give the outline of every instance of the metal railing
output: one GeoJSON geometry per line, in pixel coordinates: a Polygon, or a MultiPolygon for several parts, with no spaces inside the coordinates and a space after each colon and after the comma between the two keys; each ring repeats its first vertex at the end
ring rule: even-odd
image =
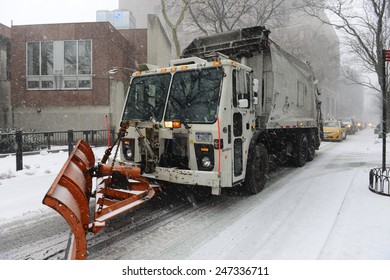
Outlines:
{"type": "MultiPolygon", "coordinates": [[[[108,145],[108,134],[107,130],[82,130],[76,131],[70,130],[68,131],[37,132],[22,132],[22,148],[23,152],[34,151],[45,149],[51,150],[52,148],[65,146],[68,147],[69,141],[69,135],[73,133],[73,140],[83,139],[91,145],[96,147],[108,145]]],[[[0,154],[16,153],[16,136],[17,132],[13,132],[11,133],[0,133],[0,154]]],[[[111,135],[112,136],[114,132],[110,131],[111,135]]]]}
{"type": "Polygon", "coordinates": [[[381,195],[390,196],[390,169],[388,168],[385,169],[381,168],[374,168],[370,170],[369,177],[369,189],[373,192],[381,195]]]}
{"type": "Polygon", "coordinates": [[[100,130],[76,130],[78,131],[69,130],[67,131],[37,132],[25,132],[19,131],[7,133],[0,133],[0,154],[16,154],[16,162],[17,170],[23,170],[23,153],[45,150],[51,151],[56,150],[68,150],[69,155],[73,149],[74,144],[80,139],[84,140],[94,147],[110,146],[109,140],[113,139],[114,131],[100,130]]]}

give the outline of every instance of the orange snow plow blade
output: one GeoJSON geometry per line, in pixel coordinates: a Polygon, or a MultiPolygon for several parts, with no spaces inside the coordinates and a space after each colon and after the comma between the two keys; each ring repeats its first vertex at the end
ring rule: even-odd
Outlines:
{"type": "Polygon", "coordinates": [[[86,259],[87,255],[87,243],[86,236],[88,232],[96,233],[104,228],[106,221],[145,202],[154,196],[156,190],[160,189],[160,185],[152,185],[145,179],[140,177],[141,172],[139,168],[100,164],[96,167],[94,166],[95,162],[93,151],[85,141],[79,140],[70,156],[64,165],[51,186],[43,200],[43,204],[52,208],[62,215],[69,225],[72,232],[68,245],[67,254],[67,259],[86,259]],[[96,204],[94,218],[90,223],[90,215],[89,204],[92,193],[92,177],[101,177],[100,183],[96,188],[96,204]],[[116,173],[115,177],[111,174],[116,173]]]}
{"type": "Polygon", "coordinates": [[[88,229],[89,220],[90,216],[89,211],[89,200],[91,195],[92,183],[92,177],[89,172],[89,169],[94,166],[95,161],[93,152],[86,142],[80,140],[75,147],[73,151],[54,181],[43,200],[43,204],[51,207],[63,216],[71,228],[73,235],[70,243],[68,259],[85,259],[87,250],[86,233],[88,229]]]}

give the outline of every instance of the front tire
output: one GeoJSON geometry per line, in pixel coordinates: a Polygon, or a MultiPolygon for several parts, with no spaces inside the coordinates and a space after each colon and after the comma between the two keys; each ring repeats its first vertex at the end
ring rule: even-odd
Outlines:
{"type": "Polygon", "coordinates": [[[246,191],[250,194],[256,194],[262,191],[264,187],[267,180],[267,176],[269,167],[268,153],[266,147],[262,144],[258,143],[255,147],[253,153],[253,158],[248,162],[246,170],[246,175],[244,184],[246,191]]]}

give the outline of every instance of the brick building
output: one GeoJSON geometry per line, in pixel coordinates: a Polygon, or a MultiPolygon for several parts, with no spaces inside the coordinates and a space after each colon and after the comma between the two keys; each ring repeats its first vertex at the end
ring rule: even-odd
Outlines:
{"type": "Polygon", "coordinates": [[[140,63],[167,63],[170,58],[170,44],[158,19],[153,16],[149,16],[150,26],[146,29],[131,29],[117,30],[107,22],[31,25],[11,26],[10,46],[11,58],[10,62],[11,76],[11,118],[5,125],[12,128],[33,129],[40,131],[54,130],[81,129],[105,129],[105,116],[109,116],[111,127],[118,125],[130,75],[140,63]],[[116,74],[109,74],[109,70],[117,68],[116,74]],[[155,55],[156,49],[160,53],[158,62],[155,55]]]}
{"type": "Polygon", "coordinates": [[[11,120],[11,105],[10,94],[11,90],[10,71],[10,47],[11,29],[8,27],[0,24],[0,130],[6,128],[6,124],[11,120]]]}

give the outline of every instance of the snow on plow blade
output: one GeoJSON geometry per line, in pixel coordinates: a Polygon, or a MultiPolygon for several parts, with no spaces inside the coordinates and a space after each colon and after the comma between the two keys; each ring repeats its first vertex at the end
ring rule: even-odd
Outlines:
{"type": "Polygon", "coordinates": [[[95,160],[93,151],[86,142],[79,140],[73,151],[54,181],[43,200],[43,204],[52,208],[62,215],[69,225],[73,234],[68,245],[68,259],[85,259],[87,250],[86,234],[88,230],[88,226],[90,217],[89,210],[89,202],[91,194],[92,184],[92,177],[89,171],[94,165],[95,160]]]}
{"type": "Polygon", "coordinates": [[[70,156],[64,165],[51,186],[43,200],[43,204],[52,208],[62,215],[69,225],[71,229],[72,233],[69,239],[66,258],[71,259],[86,259],[87,255],[87,243],[86,236],[88,232],[97,233],[105,227],[107,221],[146,202],[155,195],[156,191],[160,190],[160,184],[151,184],[146,178],[142,178],[140,168],[104,164],[107,159],[95,166],[94,153],[88,144],[82,140],[79,140],[70,156]],[[90,211],[89,206],[91,197],[95,197],[95,211],[93,219],[90,219],[90,211]],[[97,177],[98,184],[92,194],[92,177],[97,177]]]}

